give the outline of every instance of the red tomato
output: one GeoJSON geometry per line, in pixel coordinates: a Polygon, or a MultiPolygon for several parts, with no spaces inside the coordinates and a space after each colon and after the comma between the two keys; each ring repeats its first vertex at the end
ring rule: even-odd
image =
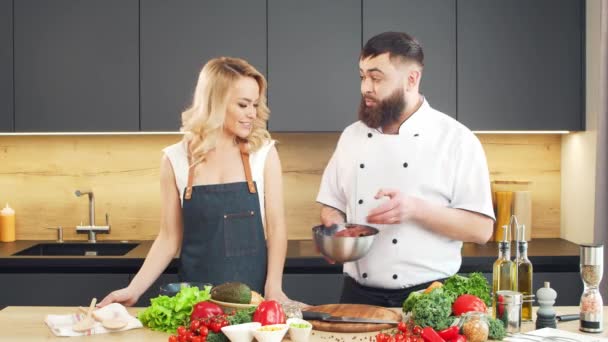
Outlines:
{"type": "Polygon", "coordinates": [[[208,331],[209,331],[207,327],[203,325],[204,326],[201,326],[198,330],[198,334],[203,337],[206,337],[208,335],[208,331]]]}
{"type": "Polygon", "coordinates": [[[482,312],[486,312],[487,308],[484,302],[478,297],[473,295],[467,294],[463,294],[457,298],[454,302],[452,306],[452,311],[455,316],[459,316],[465,313],[473,311],[482,312]]]}
{"type": "Polygon", "coordinates": [[[407,324],[404,322],[399,322],[398,325],[398,330],[404,333],[406,333],[408,331],[407,324]]]}
{"type": "Polygon", "coordinates": [[[178,337],[181,336],[185,335],[185,334],[187,331],[185,327],[183,326],[179,326],[177,329],[177,333],[178,337]]]}
{"type": "Polygon", "coordinates": [[[417,336],[421,334],[422,330],[422,328],[420,326],[416,325],[415,327],[414,325],[413,331],[412,329],[414,335],[418,335],[417,336]]]}
{"type": "Polygon", "coordinates": [[[388,340],[390,336],[388,334],[384,333],[380,333],[376,335],[376,342],[388,342],[388,340]]]}
{"type": "Polygon", "coordinates": [[[191,340],[191,342],[203,342],[202,337],[200,336],[194,336],[191,340]]]}
{"type": "Polygon", "coordinates": [[[173,335],[168,338],[168,342],[178,342],[178,337],[174,335],[173,335]]]}
{"type": "Polygon", "coordinates": [[[192,320],[190,324],[190,331],[192,332],[196,332],[199,328],[201,324],[202,323],[198,320],[192,320]]]}
{"type": "Polygon", "coordinates": [[[185,335],[181,335],[179,336],[178,337],[178,342],[188,342],[185,335]]]}

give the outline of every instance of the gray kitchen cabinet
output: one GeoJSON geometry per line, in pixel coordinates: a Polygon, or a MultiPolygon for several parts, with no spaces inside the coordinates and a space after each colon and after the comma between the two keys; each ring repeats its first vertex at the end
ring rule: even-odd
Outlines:
{"type": "Polygon", "coordinates": [[[12,17],[13,4],[13,0],[0,0],[0,132],[9,132],[13,131],[14,108],[13,107],[13,15],[12,17]]]}
{"type": "Polygon", "coordinates": [[[209,59],[222,56],[238,57],[246,60],[262,73],[266,74],[266,0],[256,0],[198,1],[194,0],[174,2],[162,0],[142,0],[140,12],[141,16],[141,58],[141,130],[146,131],[177,131],[181,125],[181,114],[192,102],[194,92],[201,69],[209,59]]]}
{"type": "Polygon", "coordinates": [[[289,298],[311,305],[318,305],[335,303],[339,303],[342,290],[343,280],[344,277],[342,273],[337,274],[283,274],[283,289],[289,298]]]}
{"type": "Polygon", "coordinates": [[[455,118],[456,116],[456,0],[412,0],[408,1],[394,0],[363,0],[363,44],[372,37],[383,32],[390,31],[405,32],[415,37],[422,44],[424,56],[424,67],[420,90],[432,107],[455,118]]]}
{"type": "Polygon", "coordinates": [[[128,0],[80,1],[76,0],[15,0],[14,21],[15,128],[17,132],[32,131],[139,131],[138,30],[138,0],[128,0]]]}
{"type": "Polygon", "coordinates": [[[23,273],[14,274],[10,273],[0,273],[0,307],[9,306],[87,306],[94,297],[100,301],[111,291],[128,286],[128,274],[116,274],[52,273],[39,274],[23,273]]]}
{"type": "Polygon", "coordinates": [[[468,0],[457,2],[457,88],[458,120],[470,128],[478,130],[583,130],[584,70],[583,62],[584,4],[583,0],[500,0],[496,1],[468,0]]]}
{"type": "Polygon", "coordinates": [[[307,1],[289,0],[268,0],[268,47],[269,101],[271,113],[268,128],[272,131],[305,131],[309,132],[330,131],[341,131],[347,126],[357,120],[357,110],[360,100],[360,83],[358,69],[358,62],[361,46],[361,2],[353,0],[338,0],[334,1],[312,0],[307,1]]]}

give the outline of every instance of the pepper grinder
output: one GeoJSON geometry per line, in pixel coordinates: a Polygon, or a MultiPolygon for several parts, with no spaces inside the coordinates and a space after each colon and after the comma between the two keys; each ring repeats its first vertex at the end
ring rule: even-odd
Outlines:
{"type": "Polygon", "coordinates": [[[580,245],[580,273],[584,286],[584,291],[581,297],[580,304],[580,325],[579,330],[586,332],[599,333],[603,331],[603,301],[599,289],[599,285],[602,279],[603,273],[603,245],[600,244],[596,245],[580,245]]]}
{"type": "Polygon", "coordinates": [[[556,313],[553,307],[553,305],[557,296],[557,293],[554,289],[550,288],[550,282],[544,282],[544,286],[537,291],[536,295],[537,301],[540,307],[537,312],[536,329],[546,328],[544,327],[556,328],[556,313]]]}

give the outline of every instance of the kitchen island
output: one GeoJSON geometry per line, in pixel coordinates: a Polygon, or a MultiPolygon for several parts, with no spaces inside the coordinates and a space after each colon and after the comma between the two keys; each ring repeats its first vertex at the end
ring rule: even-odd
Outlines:
{"type": "MultiPolygon", "coordinates": [[[[114,333],[80,337],[55,337],[43,321],[47,314],[68,314],[76,312],[76,307],[8,307],[0,312],[0,341],[62,341],[66,342],[89,341],[106,341],[110,342],[131,341],[167,341],[169,334],[152,331],[146,328],[114,333]]],[[[337,337],[344,341],[358,341],[360,335],[356,334],[319,333],[313,332],[310,342],[322,341],[327,342],[334,340],[331,336],[337,337]]],[[[575,321],[558,323],[558,329],[578,333],[584,334],[578,330],[579,322],[575,321]]],[[[597,334],[586,334],[587,336],[608,338],[608,307],[604,307],[604,332],[597,334]]],[[[579,307],[556,307],[556,313],[561,314],[569,314],[578,313],[579,307]]],[[[534,322],[522,323],[522,332],[534,330],[534,322]]],[[[134,315],[143,308],[129,308],[129,312],[134,315]]]]}

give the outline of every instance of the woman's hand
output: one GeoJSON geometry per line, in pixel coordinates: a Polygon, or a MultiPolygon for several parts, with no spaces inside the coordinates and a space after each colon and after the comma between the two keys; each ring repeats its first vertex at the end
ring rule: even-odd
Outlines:
{"type": "Polygon", "coordinates": [[[128,307],[134,305],[137,301],[139,299],[139,295],[135,294],[134,291],[127,287],[125,288],[114,291],[105,297],[96,307],[101,307],[100,308],[112,303],[119,303],[123,305],[128,307]]]}
{"type": "Polygon", "coordinates": [[[265,290],[265,300],[274,300],[280,303],[286,302],[291,300],[287,297],[287,295],[281,290],[283,289],[279,289],[273,290],[275,289],[265,290]]]}

